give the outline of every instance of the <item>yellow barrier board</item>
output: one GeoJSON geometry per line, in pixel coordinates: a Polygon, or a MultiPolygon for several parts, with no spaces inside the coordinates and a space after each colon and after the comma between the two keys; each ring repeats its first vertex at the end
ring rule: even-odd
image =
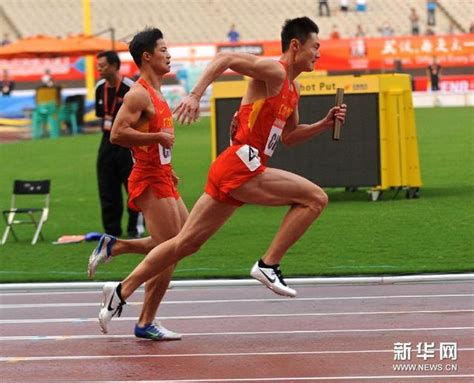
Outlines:
{"type": "MultiPolygon", "coordinates": [[[[306,73],[298,78],[300,84],[301,96],[328,95],[336,94],[336,88],[344,88],[346,94],[378,94],[378,99],[380,162],[380,185],[375,186],[373,190],[383,190],[393,187],[402,187],[417,188],[421,186],[421,179],[417,138],[411,88],[411,80],[409,75],[400,74],[350,76],[322,76],[312,73],[306,73]]],[[[211,99],[211,125],[212,155],[214,159],[216,154],[216,99],[241,98],[245,91],[249,81],[217,82],[213,84],[213,91],[211,99]]],[[[351,113],[349,104],[349,114],[351,113]]]]}

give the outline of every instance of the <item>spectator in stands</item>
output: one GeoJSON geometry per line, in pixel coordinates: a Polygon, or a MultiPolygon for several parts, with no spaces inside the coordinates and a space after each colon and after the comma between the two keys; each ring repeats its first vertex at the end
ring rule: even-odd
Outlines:
{"type": "Polygon", "coordinates": [[[456,27],[455,23],[451,21],[448,28],[447,33],[449,35],[454,35],[456,32],[456,27]]]}
{"type": "Polygon", "coordinates": [[[363,29],[361,24],[358,24],[356,30],[355,37],[364,38],[366,34],[365,33],[363,29]]]}
{"type": "Polygon", "coordinates": [[[42,85],[48,87],[53,87],[54,85],[54,81],[52,77],[50,69],[46,68],[43,75],[41,78],[42,85]]]}
{"type": "Polygon", "coordinates": [[[330,39],[340,39],[341,37],[337,27],[338,26],[334,24],[332,27],[332,30],[330,34],[330,39]]]}
{"type": "Polygon", "coordinates": [[[430,26],[435,26],[436,24],[435,16],[436,12],[437,4],[437,0],[427,0],[427,24],[430,26]]]}
{"type": "Polygon", "coordinates": [[[0,46],[5,46],[12,43],[12,42],[9,37],[9,34],[8,33],[4,33],[4,36],[0,43],[0,46]]]}
{"type": "Polygon", "coordinates": [[[420,33],[420,27],[419,23],[420,19],[418,14],[415,8],[411,8],[411,12],[409,16],[409,18],[411,26],[411,34],[414,36],[418,36],[420,33]]]}
{"type": "Polygon", "coordinates": [[[469,33],[474,33],[474,22],[471,22],[469,29],[469,33]]]}
{"type": "Polygon", "coordinates": [[[367,5],[366,0],[356,0],[356,11],[359,12],[365,12],[367,9],[367,5]]]}
{"type": "Polygon", "coordinates": [[[9,75],[8,69],[4,69],[3,71],[3,75],[1,83],[1,90],[2,96],[9,96],[14,88],[15,84],[13,80],[9,75]]]}
{"type": "Polygon", "coordinates": [[[348,12],[349,8],[349,1],[347,0],[340,0],[340,11],[343,12],[348,12]]]}
{"type": "Polygon", "coordinates": [[[240,38],[240,35],[236,28],[235,24],[232,24],[229,31],[227,35],[228,37],[228,41],[231,42],[238,42],[240,38]]]}
{"type": "MultiPolygon", "coordinates": [[[[101,80],[97,83],[95,91],[95,108],[96,116],[102,119],[101,124],[103,134],[98,152],[97,167],[98,188],[101,206],[101,212],[103,227],[106,234],[118,237],[122,236],[122,217],[124,206],[122,195],[122,184],[127,192],[128,181],[133,165],[130,149],[110,143],[110,133],[113,122],[123,102],[123,98],[133,84],[132,80],[119,74],[120,60],[118,54],[113,51],[106,51],[97,54],[97,67],[101,80]]],[[[137,229],[138,213],[128,209],[128,218],[127,231],[129,238],[138,238],[139,234],[137,229]]]]}
{"type": "Polygon", "coordinates": [[[435,35],[435,31],[432,28],[428,27],[427,28],[425,32],[425,35],[428,36],[433,36],[435,35]]]}
{"type": "Polygon", "coordinates": [[[404,73],[404,70],[402,60],[397,58],[393,61],[394,69],[394,73],[404,73]]]}
{"type": "Polygon", "coordinates": [[[438,58],[434,57],[433,58],[432,64],[428,66],[427,70],[427,74],[429,78],[431,85],[431,90],[434,91],[438,91],[439,89],[439,80],[441,73],[441,66],[437,63],[437,59],[438,58]]]}
{"type": "Polygon", "coordinates": [[[394,31],[392,27],[387,20],[385,22],[382,26],[378,28],[378,30],[383,37],[389,37],[394,35],[394,31]]]}
{"type": "Polygon", "coordinates": [[[328,4],[328,0],[319,0],[319,16],[327,16],[330,17],[330,9],[328,4]],[[322,10],[325,9],[325,12],[322,10]],[[324,13],[326,14],[324,15],[323,13],[324,13]]]}

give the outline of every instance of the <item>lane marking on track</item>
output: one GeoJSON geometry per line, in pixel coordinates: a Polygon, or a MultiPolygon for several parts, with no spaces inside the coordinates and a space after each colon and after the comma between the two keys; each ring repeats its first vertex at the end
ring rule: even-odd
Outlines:
{"type": "MultiPolygon", "coordinates": [[[[40,291],[0,292],[0,297],[17,296],[33,296],[37,295],[41,296],[58,295],[95,295],[103,293],[101,287],[94,290],[58,291],[40,291]]],[[[197,288],[179,287],[175,287],[167,289],[167,294],[186,293],[190,292],[203,291],[233,291],[240,290],[245,291],[261,289],[261,286],[223,286],[222,288],[212,287],[201,287],[197,288]]],[[[334,286],[324,285],[313,286],[301,285],[297,287],[302,291],[307,290],[313,290],[333,288],[340,289],[353,288],[357,289],[361,287],[365,289],[368,287],[390,287],[391,285],[376,286],[374,285],[365,285],[361,286],[355,285],[338,285],[334,286]]],[[[455,294],[447,294],[407,295],[388,295],[374,296],[374,298],[393,297],[400,297],[451,296],[472,296],[472,293],[467,293],[461,294],[457,293],[455,294]]],[[[299,299],[328,299],[351,298],[355,299],[364,297],[356,296],[335,296],[337,297],[319,298],[292,298],[292,300],[299,299]]],[[[450,282],[439,285],[437,283],[434,288],[444,289],[448,286],[456,286],[459,284],[454,284],[450,282]]],[[[139,287],[136,291],[136,293],[143,293],[145,288],[139,287]]],[[[466,284],[472,285],[472,282],[462,282],[462,286],[467,287],[466,284]]],[[[422,286],[425,287],[431,285],[424,283],[416,287],[422,286]]],[[[454,290],[459,292],[459,286],[454,290]]],[[[395,285],[396,287],[400,287],[400,285],[395,285]]],[[[287,298],[279,298],[283,299],[287,298]]]]}
{"type": "MultiPolygon", "coordinates": [[[[308,351],[290,351],[268,352],[248,352],[226,353],[213,353],[191,354],[151,354],[99,355],[74,355],[21,357],[0,357],[0,362],[7,362],[7,363],[23,361],[48,361],[71,360],[90,360],[113,359],[154,358],[207,357],[224,357],[247,356],[269,356],[292,355],[312,355],[343,354],[359,354],[382,353],[394,353],[393,349],[391,350],[342,350],[308,351]]],[[[461,348],[457,351],[474,351],[474,348],[461,348]]],[[[439,349],[435,349],[434,351],[439,351],[439,349]]]]}
{"type": "MultiPolygon", "coordinates": [[[[160,316],[160,320],[188,320],[211,319],[249,318],[270,317],[310,317],[343,316],[358,315],[362,316],[367,315],[396,315],[419,314],[442,314],[465,313],[473,313],[474,309],[453,309],[449,310],[417,310],[395,311],[356,312],[343,312],[309,313],[274,313],[252,314],[233,314],[211,315],[185,316],[160,316]]],[[[0,325],[14,324],[41,323],[39,324],[50,323],[70,323],[93,322],[98,321],[97,317],[91,318],[55,318],[33,319],[8,319],[0,320],[0,325]]],[[[113,322],[120,321],[136,321],[137,317],[122,317],[118,318],[114,318],[113,322]]]]}
{"type": "MultiPolygon", "coordinates": [[[[163,301],[160,305],[201,304],[226,303],[277,302],[300,302],[315,301],[360,300],[391,299],[398,299],[431,298],[453,298],[474,297],[474,294],[439,294],[435,295],[403,295],[381,296],[361,296],[329,297],[307,298],[294,298],[290,299],[286,298],[256,299],[233,299],[211,300],[197,300],[175,301],[163,301]]],[[[101,303],[95,302],[81,302],[79,303],[35,303],[31,304],[27,303],[17,304],[0,304],[0,309],[38,308],[55,307],[92,307],[97,306],[101,303]]],[[[144,302],[127,302],[128,305],[140,305],[144,302]]],[[[0,299],[2,295],[0,294],[0,299]]]]}
{"type": "MultiPolygon", "coordinates": [[[[344,329],[322,330],[288,330],[272,331],[224,332],[219,332],[183,333],[183,337],[198,336],[244,336],[261,335],[316,334],[345,333],[364,333],[387,332],[411,332],[422,331],[426,332],[447,331],[457,331],[474,330],[474,327],[432,327],[428,328],[393,328],[371,329],[344,329]]],[[[25,341],[58,340],[74,340],[99,339],[134,338],[134,335],[106,335],[100,334],[98,335],[69,335],[39,336],[4,336],[0,337],[0,341],[25,341]]]]}

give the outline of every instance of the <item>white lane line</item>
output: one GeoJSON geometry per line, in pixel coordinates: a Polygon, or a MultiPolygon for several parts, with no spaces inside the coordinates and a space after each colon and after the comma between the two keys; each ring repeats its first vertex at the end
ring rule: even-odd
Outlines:
{"type": "MultiPolygon", "coordinates": [[[[186,337],[196,336],[194,337],[205,336],[223,336],[236,335],[240,336],[247,335],[271,335],[304,334],[320,334],[343,333],[364,333],[387,332],[412,332],[421,331],[426,332],[449,331],[458,331],[473,330],[474,327],[433,327],[431,328],[393,328],[371,329],[344,329],[322,330],[296,330],[292,331],[288,330],[273,331],[225,332],[217,332],[185,333],[181,334],[186,337]]],[[[31,336],[4,336],[0,337],[0,341],[31,341],[54,340],[74,340],[97,339],[112,339],[131,338],[135,335],[104,335],[101,334],[97,335],[77,335],[31,336]]]]}
{"type": "MultiPolygon", "coordinates": [[[[383,380],[391,379],[400,380],[427,379],[431,380],[436,379],[444,379],[449,378],[450,383],[454,379],[460,378],[461,379],[474,377],[474,375],[464,374],[460,375],[451,374],[447,375],[390,375],[368,376],[342,376],[338,377],[334,376],[320,377],[322,376],[312,377],[286,377],[282,378],[278,377],[266,378],[246,378],[210,379],[171,380],[138,381],[121,381],[121,383],[181,383],[210,382],[257,382],[264,381],[277,382],[312,381],[341,381],[345,382],[351,380],[383,380]]],[[[93,381],[96,383],[114,383],[114,381],[93,381]]]]}
{"type": "MultiPolygon", "coordinates": [[[[453,309],[451,310],[420,310],[398,311],[386,311],[364,312],[333,312],[311,313],[281,313],[247,314],[234,314],[212,315],[188,316],[159,316],[163,320],[182,320],[219,319],[242,318],[277,317],[312,317],[325,316],[376,315],[396,315],[419,314],[442,314],[465,313],[473,313],[474,309],[453,309]]],[[[15,324],[38,323],[44,324],[47,323],[67,323],[96,322],[98,317],[91,318],[55,318],[33,319],[10,319],[0,320],[0,325],[15,324]]],[[[136,321],[137,317],[121,317],[113,319],[115,321],[136,321]]]]}
{"type": "MultiPolygon", "coordinates": [[[[342,286],[391,285],[397,284],[401,285],[427,283],[438,287],[443,285],[450,284],[465,285],[474,281],[474,273],[458,273],[454,274],[424,274],[395,276],[349,277],[295,278],[288,277],[286,280],[290,285],[307,286],[342,286]]],[[[61,283],[20,283],[0,284],[0,291],[4,292],[21,291],[62,291],[67,290],[71,291],[84,290],[101,290],[105,282],[63,282],[61,283]]],[[[259,282],[254,279],[249,278],[245,279],[219,279],[181,280],[171,281],[170,288],[210,288],[215,291],[215,288],[222,289],[228,287],[261,286],[259,282]]]]}
{"type": "MultiPolygon", "coordinates": [[[[211,300],[197,300],[175,301],[164,301],[160,304],[170,305],[191,304],[235,303],[266,302],[298,302],[315,301],[360,300],[391,299],[403,299],[426,298],[453,298],[474,297],[474,294],[439,294],[437,295],[402,295],[380,296],[357,296],[329,297],[307,298],[294,298],[290,299],[284,298],[258,299],[233,299],[211,300]]],[[[0,309],[38,308],[55,307],[80,307],[97,306],[99,303],[84,302],[80,303],[35,303],[31,304],[27,303],[19,304],[0,304],[0,309]]],[[[134,301],[126,303],[129,305],[140,305],[143,303],[134,301]]]]}
{"type": "MultiPolygon", "coordinates": [[[[75,291],[55,291],[47,292],[49,291],[39,292],[33,292],[35,291],[27,292],[18,292],[4,293],[0,293],[0,300],[2,297],[19,296],[39,296],[48,295],[46,296],[55,295],[82,295],[99,294],[103,291],[98,289],[98,290],[75,291]]],[[[139,288],[134,292],[136,293],[140,292],[141,293],[145,292],[143,288],[139,288]]],[[[173,290],[167,290],[168,295],[173,290]]]]}
{"type": "MultiPolygon", "coordinates": [[[[43,356],[21,357],[0,357],[0,362],[38,361],[78,360],[122,359],[147,358],[154,358],[207,357],[255,356],[269,356],[292,355],[302,355],[353,354],[386,353],[394,353],[393,349],[389,350],[342,350],[306,351],[290,351],[268,352],[247,352],[225,353],[217,353],[183,354],[151,354],[99,355],[78,355],[56,356],[43,356]]],[[[459,348],[458,351],[474,351],[474,348],[459,348]]],[[[435,349],[434,351],[439,351],[439,349],[435,349]]],[[[415,349],[412,353],[416,353],[415,349]]]]}
{"type": "MultiPolygon", "coordinates": [[[[343,299],[371,299],[394,298],[406,298],[429,297],[445,297],[468,296],[474,296],[474,293],[457,293],[455,294],[439,294],[395,295],[358,296],[341,296],[312,298],[291,298],[292,301],[300,299],[302,300],[313,299],[320,300],[343,299]]],[[[0,300],[2,297],[21,296],[41,296],[48,295],[46,296],[55,295],[97,295],[102,293],[102,288],[94,290],[74,291],[47,291],[37,292],[33,291],[29,292],[12,292],[4,293],[0,291],[0,300]]],[[[210,290],[214,292],[219,290],[215,288],[201,288],[197,289],[183,288],[169,288],[166,294],[171,294],[185,292],[207,291],[210,290]]],[[[230,299],[229,302],[240,301],[253,301],[254,299],[230,299]]],[[[265,300],[284,300],[288,298],[285,298],[278,297],[274,299],[256,299],[256,301],[265,300]]],[[[143,287],[136,289],[136,293],[144,293],[143,287]]],[[[298,286],[302,290],[310,288],[307,286],[298,286]]],[[[228,291],[234,287],[227,287],[228,291]]],[[[327,288],[327,286],[316,286],[321,287],[327,288]]],[[[193,303],[197,301],[189,301],[193,303]]]]}

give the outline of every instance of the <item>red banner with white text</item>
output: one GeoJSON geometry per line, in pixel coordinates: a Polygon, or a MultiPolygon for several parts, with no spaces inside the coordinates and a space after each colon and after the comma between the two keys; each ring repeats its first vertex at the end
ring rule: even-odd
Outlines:
{"type": "MultiPolygon", "coordinates": [[[[435,56],[442,67],[466,67],[474,65],[474,34],[463,34],[464,35],[428,36],[413,37],[361,38],[330,40],[321,40],[321,58],[317,61],[315,70],[337,71],[393,70],[399,61],[404,69],[426,68],[435,56]]],[[[272,57],[279,57],[281,53],[281,43],[277,41],[264,41],[218,44],[170,45],[169,50],[172,57],[172,75],[176,75],[181,69],[196,65],[202,68],[208,63],[217,52],[228,51],[248,52],[258,55],[272,57]]],[[[0,60],[0,69],[7,68],[15,81],[35,81],[40,79],[46,69],[50,70],[53,77],[58,80],[80,80],[84,78],[84,58],[66,58],[51,59],[24,59],[0,60]]],[[[121,72],[125,75],[131,77],[137,73],[137,69],[128,53],[121,53],[122,63],[121,72]]]]}
{"type": "Polygon", "coordinates": [[[457,67],[470,66],[474,64],[474,34],[466,34],[464,35],[439,36],[405,37],[361,39],[346,39],[325,41],[321,42],[321,58],[316,65],[318,69],[335,70],[367,70],[393,69],[398,60],[404,69],[424,68],[428,66],[435,56],[442,67],[457,67]]]}
{"type": "MultiPolygon", "coordinates": [[[[442,66],[451,67],[460,67],[474,65],[474,34],[462,34],[464,35],[434,36],[424,36],[416,37],[408,36],[381,38],[362,38],[327,40],[321,40],[321,57],[316,64],[316,69],[332,71],[393,69],[395,63],[398,59],[405,69],[424,68],[431,63],[434,55],[442,66]]],[[[278,57],[281,53],[281,45],[279,41],[268,41],[259,43],[222,44],[217,47],[217,51],[241,51],[265,56],[278,57]]]]}

